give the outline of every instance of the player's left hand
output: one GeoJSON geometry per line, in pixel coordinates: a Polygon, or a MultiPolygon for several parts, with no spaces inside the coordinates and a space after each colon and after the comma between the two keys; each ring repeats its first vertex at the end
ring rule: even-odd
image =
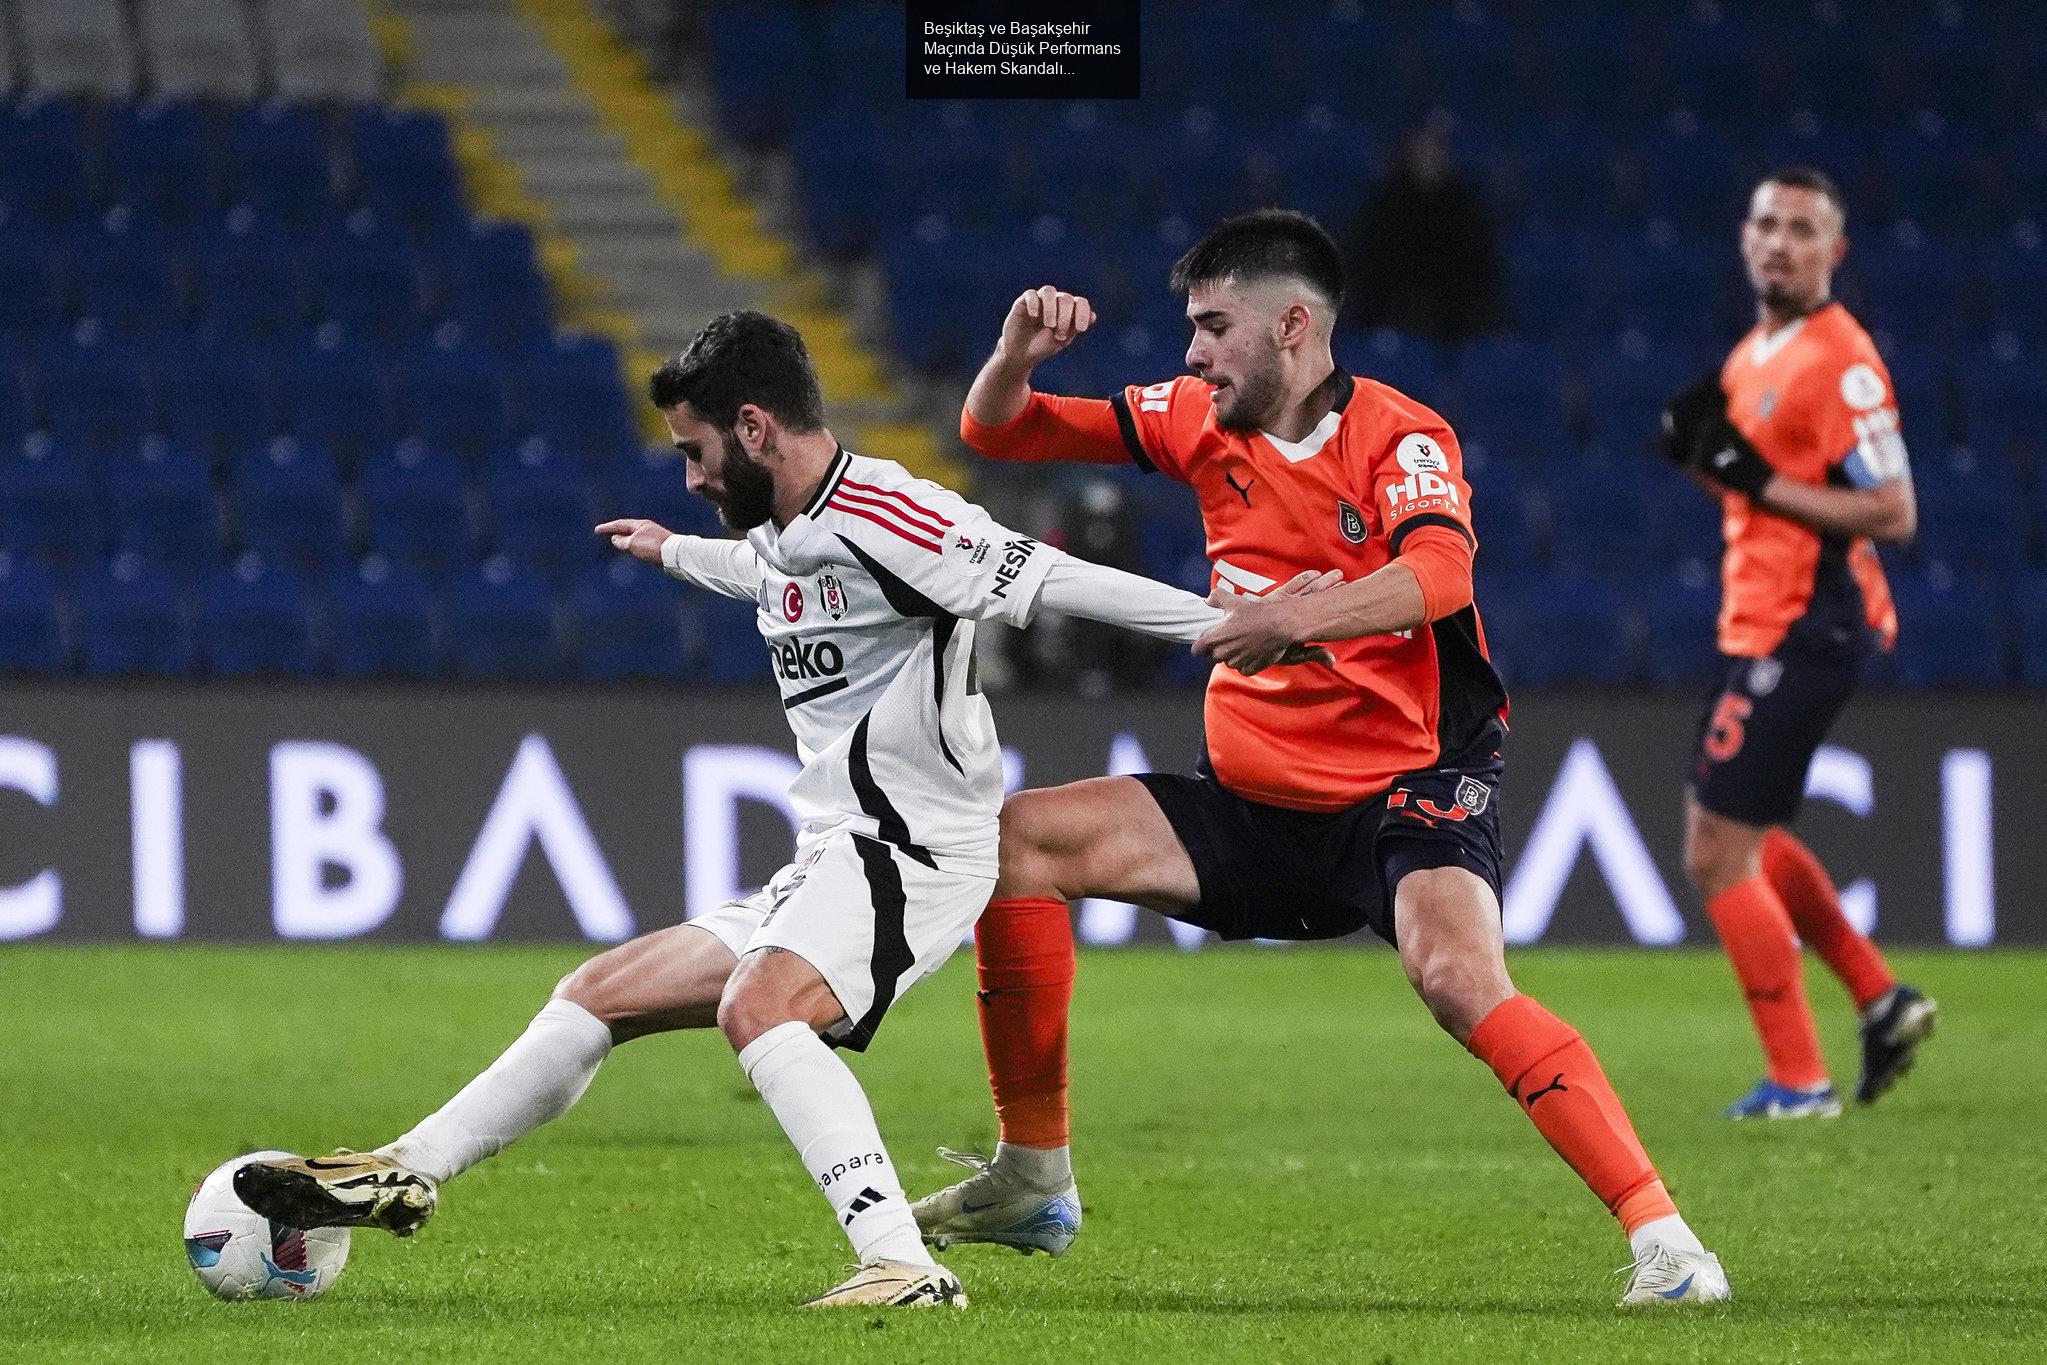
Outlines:
{"type": "Polygon", "coordinates": [[[1699,445],[1692,466],[1700,474],[1713,482],[1746,496],[1752,501],[1760,500],[1775,471],[1758,450],[1729,423],[1723,421],[1717,429],[1709,431],[1699,445]]]}
{"type": "Polygon", "coordinates": [[[1326,648],[1306,642],[1308,626],[1301,599],[1342,583],[1341,572],[1330,570],[1302,573],[1261,598],[1215,591],[1208,602],[1229,614],[1225,620],[1210,628],[1194,645],[1195,651],[1250,676],[1270,667],[1311,662],[1334,663],[1333,655],[1326,648]]]}

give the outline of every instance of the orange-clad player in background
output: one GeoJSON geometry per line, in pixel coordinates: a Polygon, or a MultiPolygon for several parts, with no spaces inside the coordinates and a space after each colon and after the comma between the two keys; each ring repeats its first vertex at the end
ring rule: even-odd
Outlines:
{"type": "Polygon", "coordinates": [[[1871,540],[1908,541],[1916,526],[1915,498],[1888,374],[1868,335],[1831,295],[1831,277],[1847,250],[1841,199],[1831,181],[1816,171],[1790,168],[1758,184],[1742,234],[1742,251],[1758,301],[1758,322],[1717,371],[1675,397],[1665,417],[1665,454],[1702,478],[1721,500],[1726,544],[1718,647],[1727,660],[1726,678],[1702,721],[1687,803],[1686,862],[1743,987],[1766,1054],[1768,1074],[1727,1112],[1732,1119],[1836,1116],[1841,1108],[1826,1071],[1803,983],[1798,938],[1812,945],[1850,993],[1860,1013],[1863,1066],[1855,1097],[1871,1103],[1905,1072],[1935,1021],[1935,1004],[1895,978],[1874,946],[1846,920],[1827,872],[1786,827],[1799,809],[1812,756],[1854,689],[1869,653],[1893,646],[1896,613],[1871,540]]]}
{"type": "Polygon", "coordinates": [[[1064,1250],[1080,1225],[1068,1148],[1067,1018],[1075,960],[1068,902],[1093,895],[1130,901],[1232,938],[1316,939],[1369,927],[1396,946],[1408,978],[1442,1027],[1492,1069],[1536,1127],[1620,1220],[1637,1259],[1623,1303],[1683,1302],[1727,1297],[1726,1277],[1677,1212],[1592,1052],[1576,1031],[1513,986],[1504,961],[1499,902],[1501,859],[1496,803],[1507,704],[1472,603],[1470,496],[1455,435],[1436,413],[1387,386],[1336,369],[1329,342],[1343,283],[1337,250],[1311,218],[1271,209],[1223,223],[1174,266],[1172,287],[1187,296],[1189,377],[1127,390],[1108,402],[1033,393],[1030,372],[1091,327],[1089,302],[1048,286],[1020,296],[967,399],[962,436],[996,458],[1133,462],[1191,485],[1200,497],[1218,601],[1233,611],[1196,646],[1219,662],[1206,691],[1207,757],[1195,774],[1101,778],[1013,796],[1003,810],[999,884],[977,935],[982,1026],[1003,1138],[992,1164],[916,1207],[927,1238],[1064,1250]],[[1306,571],[1341,570],[1344,584],[1302,596],[1273,592],[1306,571]],[[1287,651],[1313,641],[1331,651],[1326,662],[1280,664],[1287,651]]]}

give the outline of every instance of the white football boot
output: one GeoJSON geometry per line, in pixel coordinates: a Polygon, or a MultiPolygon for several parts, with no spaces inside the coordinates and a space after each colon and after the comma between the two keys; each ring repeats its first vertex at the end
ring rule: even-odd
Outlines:
{"type": "Polygon", "coordinates": [[[998,1169],[985,1156],[940,1148],[940,1155],[975,1172],[969,1178],[916,1201],[912,1209],[925,1242],[942,1249],[957,1243],[981,1242],[1009,1246],[1026,1255],[1039,1250],[1058,1257],[1068,1249],[1081,1229],[1082,1213],[1076,1186],[1070,1183],[1062,1190],[1049,1192],[1032,1187],[998,1169]]]}
{"type": "Polygon", "coordinates": [[[1725,1301],[1731,1298],[1731,1288],[1717,1256],[1709,1252],[1680,1251],[1658,1242],[1652,1243],[1636,1261],[1614,1273],[1630,1275],[1620,1307],[1725,1301]]]}
{"type": "Polygon", "coordinates": [[[247,1206],[265,1218],[296,1228],[377,1226],[403,1238],[412,1234],[432,1215],[437,1203],[436,1182],[391,1158],[372,1153],[357,1153],[344,1148],[326,1156],[255,1162],[237,1168],[232,1182],[236,1193],[247,1206]]]}
{"type": "Polygon", "coordinates": [[[968,1300],[957,1277],[944,1267],[922,1265],[893,1259],[880,1259],[862,1264],[851,1278],[828,1292],[802,1304],[806,1308],[869,1307],[967,1307],[968,1300]]]}

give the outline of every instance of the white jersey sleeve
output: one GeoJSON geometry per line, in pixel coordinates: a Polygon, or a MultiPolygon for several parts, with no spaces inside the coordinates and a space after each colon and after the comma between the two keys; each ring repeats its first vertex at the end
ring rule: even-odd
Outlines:
{"type": "Polygon", "coordinates": [[[669,537],[661,547],[662,568],[670,576],[728,597],[744,600],[757,600],[763,577],[762,564],[753,546],[745,541],[724,540],[677,534],[669,537]]]}
{"type": "Polygon", "coordinates": [[[1022,626],[1030,621],[1043,580],[1060,551],[997,523],[984,509],[938,484],[901,475],[893,466],[863,461],[859,468],[834,479],[815,517],[820,528],[835,537],[853,559],[884,585],[895,582],[952,616],[973,620],[1002,619],[1022,626]]]}

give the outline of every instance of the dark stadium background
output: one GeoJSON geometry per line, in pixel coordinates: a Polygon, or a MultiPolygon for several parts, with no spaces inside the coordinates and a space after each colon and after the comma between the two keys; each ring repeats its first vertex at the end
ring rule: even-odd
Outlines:
{"type": "MultiPolygon", "coordinates": [[[[1354,300],[1339,357],[1438,406],[1464,438],[1481,538],[1479,603],[1517,703],[1507,814],[1515,858],[1546,827],[1545,863],[1516,873],[1559,908],[1521,922],[1570,941],[1673,941],[1666,905],[1701,939],[1676,852],[1677,781],[1712,667],[1714,515],[1692,488],[1648,454],[1662,397],[1721,356],[1749,321],[1734,235],[1748,184],[1781,163],[1818,165],[1845,187],[1852,249],[1839,293],[1875,333],[1896,381],[1921,504],[1918,544],[1886,555],[1904,638],[1827,753],[1808,831],[1891,940],[2039,943],[2042,688],[2047,686],[2047,92],[2047,18],[2026,4],[1148,4],[1137,102],[905,101],[902,11],[888,4],[261,0],[0,0],[0,905],[0,937],[277,937],[584,936],[672,919],[708,894],[761,879],[787,846],[770,801],[785,748],[747,612],[605,555],[587,528],[624,512],[703,532],[714,523],[649,441],[643,374],[718,310],[755,305],[796,320],[815,347],[836,429],[853,447],[971,487],[1008,518],[1084,553],[1205,589],[1200,528],[1186,490],[1127,471],[987,470],[956,443],[957,401],[1015,292],[1050,280],[1096,300],[1100,331],[1040,373],[1045,387],[1093,395],[1179,373],[1184,330],[1165,269],[1218,215],[1271,202],[1308,209],[1346,241],[1406,138],[1433,128],[1498,248],[1497,314],[1455,341],[1368,323],[1370,299],[1354,300]],[[484,882],[497,902],[447,918],[496,805],[535,845],[484,882]]],[[[989,644],[984,670],[1030,781],[1192,759],[1199,663],[1054,622],[989,644]]]]}

